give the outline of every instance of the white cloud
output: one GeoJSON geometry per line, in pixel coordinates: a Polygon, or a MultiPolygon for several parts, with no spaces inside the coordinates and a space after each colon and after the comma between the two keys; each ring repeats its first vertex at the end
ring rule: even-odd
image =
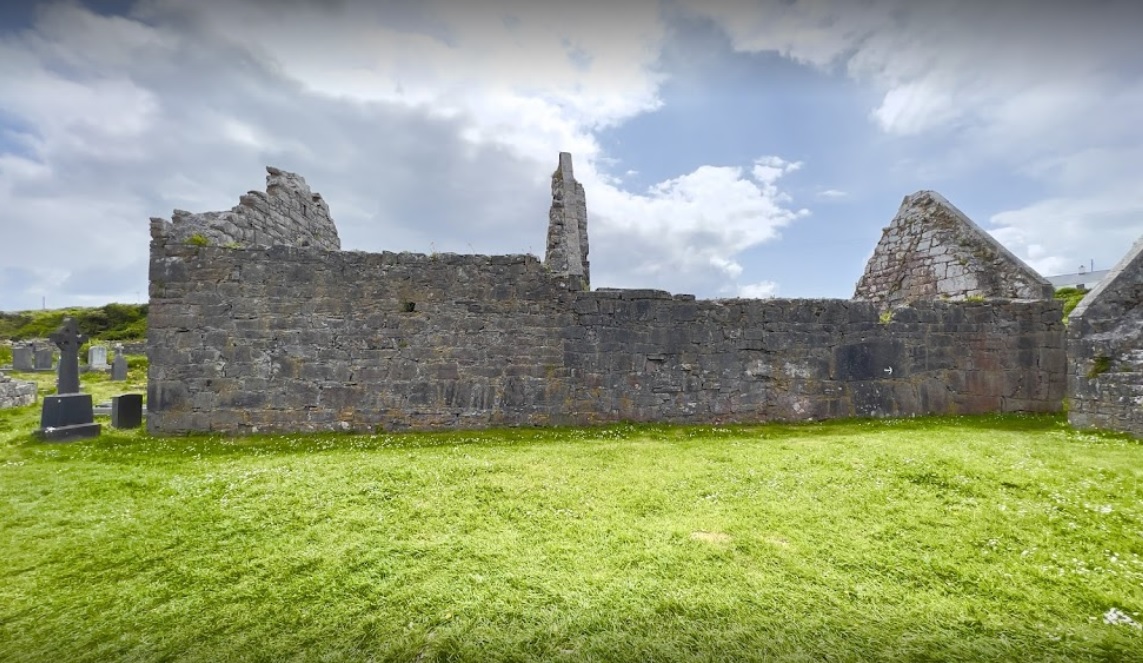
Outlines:
{"type": "Polygon", "coordinates": [[[148,216],[168,216],[171,209],[226,210],[248,189],[261,188],[264,164],[297,171],[329,201],[346,249],[543,253],[549,174],[559,151],[571,151],[589,200],[594,284],[717,290],[733,287],[742,272],[737,253],[777,237],[778,229],[804,215],[777,184],[801,164],[765,156],[749,167],[703,166],[634,194],[603,170],[613,162],[599,147],[594,132],[658,107],[661,76],[654,67],[666,31],[656,1],[562,5],[524,2],[388,4],[294,0],[288,3],[144,0],[125,17],[101,16],[71,2],[46,4],[32,29],[0,33],[0,132],[0,206],[5,239],[22,250],[0,256],[0,308],[36,306],[45,292],[51,301],[106,301],[145,289],[148,216]],[[61,266],[44,272],[45,255],[61,266]]]}
{"type": "MultiPolygon", "coordinates": [[[[983,168],[1022,173],[1050,195],[992,215],[993,234],[1041,272],[1070,271],[1094,256],[1098,265],[1116,262],[1119,253],[1143,232],[1143,200],[1138,193],[1138,165],[1143,154],[1143,80],[1143,43],[1137,33],[1143,21],[1143,4],[1127,0],[1106,0],[1095,5],[1051,0],[1014,0],[992,3],[917,3],[906,0],[865,0],[857,3],[810,0],[762,4],[740,0],[683,0],[692,13],[715,20],[739,52],[771,51],[824,70],[841,71],[882,95],[869,117],[888,137],[913,140],[931,151],[922,155],[903,150],[902,168],[933,178],[970,177],[983,168]]],[[[982,190],[998,184],[981,182],[982,190]]]]}
{"type": "Polygon", "coordinates": [[[363,2],[295,2],[285,11],[276,3],[246,2],[204,2],[191,6],[179,0],[150,0],[138,12],[149,19],[190,15],[212,34],[234,43],[254,45],[256,52],[312,91],[338,99],[399,104],[443,117],[467,116],[472,120],[465,135],[471,142],[504,144],[525,155],[551,154],[554,146],[586,156],[598,150],[588,130],[616,123],[658,105],[658,77],[651,70],[664,34],[656,1],[637,0],[616,5],[512,2],[459,3],[446,0],[421,2],[395,23],[397,7],[363,2]],[[610,20],[599,19],[604,8],[610,20]]]}
{"type": "Polygon", "coordinates": [[[603,254],[610,265],[625,265],[624,270],[607,276],[629,287],[650,282],[668,289],[683,289],[700,284],[712,288],[715,284],[736,281],[744,269],[734,258],[743,251],[779,237],[779,229],[809,214],[808,210],[791,208],[789,196],[777,187],[776,180],[801,166],[769,155],[756,160],[747,176],[739,166],[703,166],[688,174],[656,184],[640,195],[608,186],[593,173],[581,178],[587,191],[589,210],[593,210],[594,229],[589,231],[592,243],[592,256],[603,254]]]}
{"type": "Polygon", "coordinates": [[[1140,235],[1140,215],[1143,210],[1143,194],[1136,189],[1113,195],[1102,189],[1089,196],[1062,197],[1043,200],[1021,208],[996,214],[990,220],[997,227],[990,232],[1008,248],[1024,258],[1029,265],[1044,275],[1075,272],[1079,265],[1088,265],[1090,260],[1095,260],[1097,270],[1111,267],[1140,235]]]}
{"type": "Polygon", "coordinates": [[[898,85],[887,92],[880,106],[872,112],[872,116],[885,131],[902,135],[913,135],[945,126],[957,119],[958,113],[951,94],[926,80],[898,85]]]}
{"type": "Polygon", "coordinates": [[[756,283],[741,285],[738,292],[740,297],[757,299],[770,298],[777,296],[779,288],[777,283],[770,281],[764,281],[756,283]]]}

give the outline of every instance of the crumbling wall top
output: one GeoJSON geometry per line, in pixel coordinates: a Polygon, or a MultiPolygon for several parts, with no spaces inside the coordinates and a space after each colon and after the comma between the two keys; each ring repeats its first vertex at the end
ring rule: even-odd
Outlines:
{"type": "Polygon", "coordinates": [[[170,221],[159,218],[151,218],[151,232],[154,240],[176,242],[199,241],[214,245],[246,247],[282,245],[340,251],[340,240],[327,204],[320,194],[313,192],[301,176],[268,165],[266,192],[251,191],[240,197],[239,204],[228,211],[194,213],[176,209],[170,221]]]}

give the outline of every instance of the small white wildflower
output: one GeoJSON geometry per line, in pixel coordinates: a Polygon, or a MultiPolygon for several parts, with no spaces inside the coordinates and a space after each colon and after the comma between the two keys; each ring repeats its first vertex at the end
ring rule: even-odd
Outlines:
{"type": "Polygon", "coordinates": [[[1113,625],[1125,625],[1137,629],[1143,629],[1143,625],[1141,625],[1135,621],[1128,615],[1117,608],[1113,607],[1104,614],[1104,620],[1106,624],[1113,625]]]}

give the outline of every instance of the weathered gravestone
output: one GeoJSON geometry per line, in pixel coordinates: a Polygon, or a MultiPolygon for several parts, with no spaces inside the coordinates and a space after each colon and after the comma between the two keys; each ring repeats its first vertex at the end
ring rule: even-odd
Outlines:
{"type": "Polygon", "coordinates": [[[104,346],[90,346],[88,353],[88,366],[90,370],[106,370],[110,367],[107,362],[107,348],[104,346]]]}
{"type": "Polygon", "coordinates": [[[13,370],[20,371],[32,371],[34,368],[34,354],[33,347],[28,345],[18,345],[13,347],[13,370]]]}
{"type": "Polygon", "coordinates": [[[61,356],[57,378],[57,394],[44,397],[40,428],[36,436],[47,441],[66,441],[96,436],[101,433],[101,425],[94,423],[92,398],[90,394],[79,393],[79,348],[88,338],[79,332],[75,319],[70,317],[64,319],[63,324],[49,337],[61,351],[61,356]]]}
{"type": "Polygon", "coordinates": [[[111,370],[110,381],[124,381],[127,379],[128,369],[128,364],[125,356],[120,350],[117,354],[111,365],[111,370]]]}
{"type": "Polygon", "coordinates": [[[140,427],[142,420],[143,398],[142,394],[125,394],[118,396],[112,397],[111,414],[111,425],[115,428],[123,429],[140,427]]]}
{"type": "Polygon", "coordinates": [[[54,352],[51,347],[46,347],[42,348],[36,347],[34,350],[34,366],[33,370],[38,371],[49,371],[53,369],[54,361],[54,352]]]}

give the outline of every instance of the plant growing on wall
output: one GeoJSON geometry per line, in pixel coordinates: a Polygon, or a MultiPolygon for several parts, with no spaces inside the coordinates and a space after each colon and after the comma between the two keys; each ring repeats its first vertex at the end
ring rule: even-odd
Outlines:
{"type": "Polygon", "coordinates": [[[1091,366],[1087,373],[1087,379],[1093,379],[1106,372],[1110,369],[1111,363],[1111,358],[1106,356],[1097,356],[1093,358],[1091,366]]]}

